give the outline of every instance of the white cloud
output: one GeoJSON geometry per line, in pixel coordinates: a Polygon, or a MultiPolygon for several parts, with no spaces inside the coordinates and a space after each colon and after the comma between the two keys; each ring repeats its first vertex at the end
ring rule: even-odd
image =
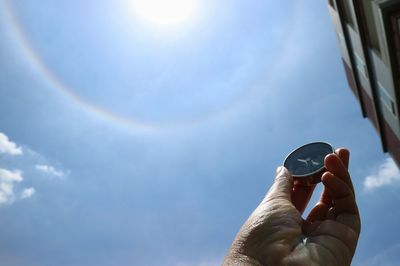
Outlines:
{"type": "Polygon", "coordinates": [[[61,178],[65,176],[65,172],[57,169],[47,163],[47,158],[25,146],[24,149],[10,140],[6,134],[0,132],[0,155],[9,155],[14,156],[23,154],[23,156],[16,158],[12,158],[13,160],[7,165],[6,159],[0,170],[0,205],[11,204],[15,201],[30,198],[36,194],[36,189],[33,187],[25,187],[16,184],[24,182],[23,172],[24,172],[31,176],[32,166],[34,164],[35,169],[42,172],[47,175],[61,178]],[[11,165],[15,165],[15,161],[16,159],[20,169],[10,170],[11,165]]]}
{"type": "Polygon", "coordinates": [[[18,170],[14,171],[12,171],[5,169],[0,168],[0,204],[12,203],[13,202],[15,198],[14,191],[14,184],[23,181],[22,172],[18,170]]]}
{"type": "Polygon", "coordinates": [[[55,169],[53,166],[41,164],[37,164],[36,166],[35,164],[35,168],[40,171],[47,174],[58,177],[62,177],[66,174],[63,171],[55,169]]]}
{"type": "Polygon", "coordinates": [[[21,193],[21,199],[24,199],[32,197],[35,193],[36,192],[35,188],[32,187],[28,188],[23,189],[23,191],[21,193]]]}
{"type": "Polygon", "coordinates": [[[400,180],[400,172],[395,162],[390,158],[388,158],[381,164],[377,173],[372,175],[367,176],[364,181],[364,189],[366,190],[370,190],[384,186],[389,185],[395,182],[399,182],[400,180]]]}
{"type": "Polygon", "coordinates": [[[10,141],[8,137],[3,133],[0,132],[0,154],[16,155],[20,155],[23,153],[21,147],[17,147],[17,146],[14,142],[10,141]]]}

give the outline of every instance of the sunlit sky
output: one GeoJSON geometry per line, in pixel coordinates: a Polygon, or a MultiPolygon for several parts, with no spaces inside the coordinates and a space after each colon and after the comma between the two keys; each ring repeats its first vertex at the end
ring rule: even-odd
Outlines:
{"type": "Polygon", "coordinates": [[[271,184],[276,167],[281,164],[287,153],[298,146],[311,141],[326,140],[336,147],[346,146],[351,150],[351,173],[353,177],[362,218],[362,232],[353,265],[396,265],[400,255],[400,243],[398,235],[400,175],[392,160],[382,152],[379,138],[370,123],[362,118],[360,108],[345,79],[336,38],[325,1],[210,1],[155,1],[124,0],[118,1],[22,1],[0,0],[0,264],[14,266],[166,265],[199,266],[219,265],[238,229],[261,200],[271,184]]]}

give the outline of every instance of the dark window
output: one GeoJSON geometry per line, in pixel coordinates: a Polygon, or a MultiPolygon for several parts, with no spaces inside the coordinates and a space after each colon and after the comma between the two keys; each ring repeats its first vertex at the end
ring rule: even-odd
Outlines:
{"type": "Polygon", "coordinates": [[[391,101],[392,114],[393,113],[396,117],[396,112],[395,105],[393,101],[391,101]]]}
{"type": "Polygon", "coordinates": [[[334,0],[328,0],[329,4],[332,8],[336,9],[334,0]]]}
{"type": "Polygon", "coordinates": [[[391,111],[394,116],[397,116],[396,107],[395,103],[392,98],[388,93],[384,87],[383,87],[381,83],[378,82],[378,84],[380,91],[380,97],[382,101],[389,111],[391,111]]]}
{"type": "Polygon", "coordinates": [[[368,45],[368,46],[374,50],[378,53],[380,53],[380,49],[379,38],[376,21],[375,18],[376,13],[375,15],[374,9],[376,9],[377,8],[373,6],[376,4],[371,2],[373,1],[367,1],[357,0],[358,4],[361,8],[362,12],[362,18],[364,31],[368,45]]]}
{"type": "Polygon", "coordinates": [[[354,20],[353,18],[351,2],[347,0],[342,0],[343,16],[344,19],[346,23],[352,27],[354,30],[355,26],[354,20]]]}

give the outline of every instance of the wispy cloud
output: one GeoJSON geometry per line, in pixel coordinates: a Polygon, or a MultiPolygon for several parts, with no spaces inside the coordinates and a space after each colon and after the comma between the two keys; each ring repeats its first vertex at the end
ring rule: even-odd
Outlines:
{"type": "Polygon", "coordinates": [[[395,182],[399,182],[400,180],[400,172],[395,162],[391,158],[387,158],[379,167],[379,170],[374,174],[367,176],[364,181],[364,189],[367,190],[371,190],[384,186],[392,184],[395,182]]]}
{"type": "Polygon", "coordinates": [[[180,266],[216,266],[221,265],[221,263],[223,259],[221,258],[213,258],[215,259],[201,260],[203,261],[193,262],[179,262],[175,263],[175,265],[180,266]]]}
{"type": "Polygon", "coordinates": [[[13,202],[15,198],[14,187],[15,183],[18,183],[23,181],[22,172],[18,170],[12,171],[6,169],[0,168],[0,204],[12,203],[13,202]]]}
{"type": "Polygon", "coordinates": [[[55,169],[53,166],[42,164],[38,164],[34,166],[37,170],[49,175],[57,177],[64,177],[65,175],[65,173],[63,171],[55,169]]]}
{"type": "Polygon", "coordinates": [[[356,265],[369,266],[379,266],[383,265],[388,266],[398,266],[400,257],[399,255],[400,253],[400,243],[399,243],[389,247],[383,247],[382,245],[381,251],[371,257],[368,257],[365,261],[361,261],[363,262],[356,265]]]}
{"type": "Polygon", "coordinates": [[[35,188],[31,187],[27,188],[26,188],[22,190],[21,194],[20,198],[21,196],[21,199],[24,199],[32,197],[35,193],[36,192],[35,188]]]}
{"type": "Polygon", "coordinates": [[[16,155],[20,155],[23,154],[22,148],[17,146],[15,143],[9,140],[8,136],[1,132],[0,133],[0,154],[16,155]]]}

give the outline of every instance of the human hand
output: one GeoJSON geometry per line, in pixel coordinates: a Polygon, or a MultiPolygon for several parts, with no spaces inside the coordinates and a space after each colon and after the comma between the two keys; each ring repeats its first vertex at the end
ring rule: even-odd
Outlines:
{"type": "Polygon", "coordinates": [[[308,203],[315,187],[305,187],[298,184],[294,185],[293,179],[288,171],[283,167],[278,168],[274,183],[264,199],[250,216],[237,235],[222,265],[342,265],[350,265],[353,256],[355,251],[361,226],[359,213],[355,198],[354,190],[350,176],[347,169],[349,161],[349,150],[341,148],[335,151],[335,154],[330,154],[325,157],[324,163],[327,170],[321,178],[324,188],[319,201],[310,212],[305,221],[301,216],[308,203]]]}

